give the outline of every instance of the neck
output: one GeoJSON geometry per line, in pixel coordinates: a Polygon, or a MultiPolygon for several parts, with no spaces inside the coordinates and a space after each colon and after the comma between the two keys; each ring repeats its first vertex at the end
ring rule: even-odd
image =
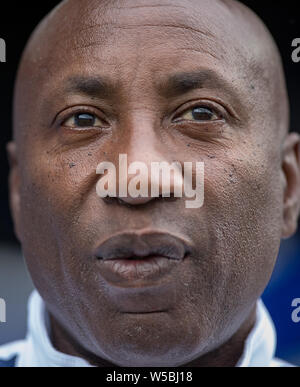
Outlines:
{"type": "Polygon", "coordinates": [[[238,330],[230,339],[220,346],[212,351],[204,355],[189,363],[184,365],[186,367],[235,367],[242,355],[244,350],[245,342],[250,333],[254,326],[256,321],[256,305],[251,311],[248,317],[238,330]]]}

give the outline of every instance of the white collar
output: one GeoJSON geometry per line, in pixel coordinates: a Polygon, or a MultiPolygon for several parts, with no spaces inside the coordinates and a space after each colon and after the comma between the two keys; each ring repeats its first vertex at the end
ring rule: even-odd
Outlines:
{"type": "MultiPolygon", "coordinates": [[[[23,348],[18,357],[17,364],[18,367],[90,367],[90,364],[83,359],[65,354],[57,351],[51,343],[48,332],[47,325],[47,314],[44,303],[37,291],[34,291],[30,297],[28,307],[28,333],[23,348]]],[[[276,344],[276,334],[275,329],[269,314],[261,300],[257,301],[257,316],[255,325],[245,342],[243,354],[235,367],[248,367],[263,366],[267,367],[271,366],[274,355],[276,344]]]]}
{"type": "Polygon", "coordinates": [[[36,290],[30,296],[28,304],[28,331],[24,347],[17,361],[17,367],[90,367],[89,363],[83,359],[65,354],[58,351],[54,348],[50,340],[47,326],[49,326],[48,317],[44,302],[36,290]]]}
{"type": "Polygon", "coordinates": [[[256,314],[256,321],[254,326],[247,338],[244,345],[244,350],[242,355],[236,366],[237,367],[270,367],[274,358],[277,340],[275,328],[269,313],[260,298],[257,303],[256,314]]]}

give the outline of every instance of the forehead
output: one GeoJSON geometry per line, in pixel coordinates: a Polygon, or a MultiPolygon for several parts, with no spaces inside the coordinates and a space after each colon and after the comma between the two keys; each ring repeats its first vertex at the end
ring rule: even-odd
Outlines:
{"type": "MultiPolygon", "coordinates": [[[[181,70],[193,70],[198,66],[206,66],[218,68],[223,73],[230,68],[229,78],[243,77],[238,73],[244,68],[245,58],[249,53],[249,48],[246,52],[242,43],[245,32],[238,22],[233,28],[231,11],[223,2],[206,0],[198,1],[180,1],[176,0],[160,2],[132,1],[110,1],[108,6],[98,1],[82,1],[84,6],[76,10],[73,1],[69,1],[60,9],[56,18],[47,21],[40,32],[47,37],[47,45],[44,38],[38,41],[31,53],[31,63],[42,63],[45,78],[49,80],[49,72],[54,83],[56,79],[61,80],[62,74],[78,72],[96,72],[104,75],[128,79],[133,67],[142,69],[148,76],[171,71],[179,66],[181,70]]],[[[43,70],[38,76],[42,80],[43,70]]]]}

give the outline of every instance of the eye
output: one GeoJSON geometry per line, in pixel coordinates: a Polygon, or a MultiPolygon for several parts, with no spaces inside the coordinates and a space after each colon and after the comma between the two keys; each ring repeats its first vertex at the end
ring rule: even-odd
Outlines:
{"type": "Polygon", "coordinates": [[[177,116],[176,120],[203,121],[213,121],[217,120],[221,118],[214,110],[208,107],[204,106],[196,106],[194,107],[189,109],[179,116],[177,116]]]}
{"type": "Polygon", "coordinates": [[[95,115],[91,113],[85,113],[87,112],[83,113],[79,113],[72,116],[63,122],[63,126],[71,127],[76,128],[85,128],[98,127],[102,127],[106,124],[95,115]]]}

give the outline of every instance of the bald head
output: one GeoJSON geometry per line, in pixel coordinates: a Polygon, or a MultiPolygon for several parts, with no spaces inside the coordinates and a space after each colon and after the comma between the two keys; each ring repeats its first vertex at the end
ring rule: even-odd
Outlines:
{"type": "MultiPolygon", "coordinates": [[[[19,115],[21,105],[27,110],[25,101],[29,101],[28,94],[34,93],[38,83],[47,83],[51,77],[60,78],[59,69],[68,66],[77,59],[82,62],[81,57],[86,56],[85,67],[92,67],[91,60],[97,60],[101,67],[101,47],[113,45],[121,34],[128,36],[137,51],[146,49],[142,40],[133,42],[134,38],[142,32],[153,36],[151,41],[159,43],[162,34],[174,35],[183,46],[189,38],[189,50],[199,50],[200,54],[207,55],[216,66],[220,61],[228,73],[228,79],[234,86],[239,87],[238,81],[249,88],[249,98],[256,94],[262,109],[267,109],[274,117],[274,133],[286,134],[289,124],[289,108],[285,80],[280,55],[272,37],[263,23],[249,8],[235,0],[219,0],[209,1],[181,0],[162,3],[155,1],[138,0],[134,2],[123,0],[103,1],[95,0],[65,0],[58,5],[40,24],[33,33],[24,53],[20,66],[18,79],[16,84],[15,117],[19,115]]],[[[18,131],[18,119],[15,119],[15,131],[18,131]]]]}

